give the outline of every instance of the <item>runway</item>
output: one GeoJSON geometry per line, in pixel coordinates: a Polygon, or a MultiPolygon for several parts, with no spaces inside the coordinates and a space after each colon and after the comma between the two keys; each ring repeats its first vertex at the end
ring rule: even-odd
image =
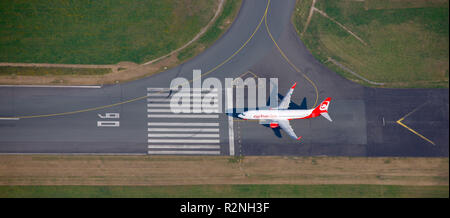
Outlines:
{"type": "MultiPolygon", "coordinates": [[[[393,156],[448,157],[449,104],[448,89],[389,89],[367,88],[347,80],[319,63],[310,53],[298,37],[290,21],[296,1],[244,1],[236,19],[227,32],[209,48],[198,56],[179,66],[149,77],[126,83],[93,88],[74,87],[69,88],[1,86],[0,92],[0,154],[22,153],[31,154],[41,153],[60,154],[128,154],[151,155],[284,155],[307,156],[317,155],[336,156],[393,156]],[[311,108],[327,97],[333,98],[328,111],[333,120],[332,124],[320,117],[314,119],[290,121],[294,131],[304,138],[299,142],[293,140],[281,131],[281,138],[271,129],[255,122],[247,122],[231,117],[222,110],[212,113],[171,113],[168,109],[170,94],[167,89],[174,78],[181,77],[192,80],[193,69],[201,69],[203,80],[214,77],[219,79],[244,77],[278,78],[279,94],[283,95],[294,82],[298,83],[292,98],[292,106],[301,105],[311,108]]],[[[193,103],[201,101],[201,95],[192,97],[193,103]]],[[[219,91],[225,96],[224,90],[219,91]]]]}

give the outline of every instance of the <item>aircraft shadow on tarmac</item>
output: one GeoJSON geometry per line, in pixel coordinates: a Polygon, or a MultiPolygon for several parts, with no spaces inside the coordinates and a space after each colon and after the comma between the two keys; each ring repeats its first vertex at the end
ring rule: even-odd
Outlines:
{"type": "MultiPolygon", "coordinates": [[[[299,105],[291,101],[288,108],[292,110],[307,109],[307,101],[306,97],[304,97],[301,104],[299,105]]],[[[233,112],[231,113],[227,113],[228,116],[231,116],[235,118],[239,118],[238,115],[243,112],[247,111],[248,109],[249,108],[245,107],[244,106],[243,111],[242,108],[239,108],[240,110],[237,108],[233,108],[233,112]],[[237,113],[236,111],[241,111],[242,112],[237,113]]],[[[279,138],[280,138],[282,137],[279,126],[278,128],[271,128],[270,125],[271,124],[260,124],[262,125],[273,130],[274,134],[279,138]]],[[[278,93],[278,99],[283,99],[284,97],[284,96],[278,93]]],[[[269,99],[266,104],[266,105],[270,105],[270,99],[269,99]]],[[[257,110],[259,109],[258,107],[257,110]]]]}

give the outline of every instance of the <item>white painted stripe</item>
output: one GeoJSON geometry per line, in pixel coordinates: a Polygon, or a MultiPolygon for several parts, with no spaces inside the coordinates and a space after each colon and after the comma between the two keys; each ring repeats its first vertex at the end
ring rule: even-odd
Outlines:
{"type": "Polygon", "coordinates": [[[219,115],[201,114],[148,114],[148,118],[219,118],[219,115]]]}
{"type": "Polygon", "coordinates": [[[147,102],[170,102],[171,100],[171,98],[147,98],[147,102]]]}
{"type": "Polygon", "coordinates": [[[97,127],[120,127],[120,121],[97,121],[97,127]]]}
{"type": "MultiPolygon", "coordinates": [[[[155,103],[151,103],[147,104],[147,107],[167,107],[165,108],[170,107],[170,103],[161,104],[155,103]]],[[[187,107],[185,108],[191,108],[189,107],[191,106],[187,107]]]]}
{"type": "Polygon", "coordinates": [[[234,148],[234,137],[233,118],[232,116],[228,116],[229,130],[229,144],[230,156],[234,156],[235,153],[234,148]]]}
{"type": "Polygon", "coordinates": [[[169,88],[147,88],[147,91],[158,91],[171,90],[169,88]]]}
{"type": "Polygon", "coordinates": [[[219,132],[219,129],[217,128],[148,128],[148,131],[151,132],[219,132]]]}
{"type": "Polygon", "coordinates": [[[220,140],[218,139],[148,139],[148,143],[220,143],[220,140]]]}
{"type": "MultiPolygon", "coordinates": [[[[183,96],[184,97],[190,96],[193,97],[202,97],[206,96],[207,93],[197,94],[198,93],[193,94],[191,93],[187,93],[181,92],[183,93],[176,93],[178,98],[179,97],[183,96]]],[[[168,97],[169,95],[169,93],[147,93],[147,96],[156,97],[168,97]]],[[[207,96],[210,97],[218,97],[218,94],[216,93],[211,93],[207,96]]],[[[175,93],[173,93],[169,96],[174,96],[175,93]]]]}
{"type": "MultiPolygon", "coordinates": [[[[210,108],[215,109],[213,108],[218,108],[218,104],[214,105],[206,104],[207,105],[197,104],[191,104],[187,105],[175,106],[177,108],[190,108],[191,106],[196,107],[206,108],[210,108]]],[[[147,104],[147,107],[163,107],[168,108],[166,107],[171,107],[171,105],[168,101],[168,103],[161,103],[163,104],[155,103],[151,103],[147,104]]]]}
{"type": "Polygon", "coordinates": [[[149,133],[148,136],[150,138],[182,138],[186,137],[193,138],[218,138],[220,137],[219,134],[199,134],[195,133],[189,134],[161,134],[149,133]]]}
{"type": "Polygon", "coordinates": [[[216,155],[220,155],[220,151],[180,151],[174,150],[176,151],[148,151],[148,154],[201,154],[216,155]]]}
{"type": "MultiPolygon", "coordinates": [[[[175,114],[189,114],[193,112],[194,111],[190,112],[192,111],[185,112],[175,113],[170,109],[148,109],[147,112],[150,113],[164,113],[171,112],[175,114]]],[[[217,109],[212,110],[208,111],[208,113],[219,113],[219,110],[217,109]]],[[[188,109],[186,108],[181,108],[184,109],[188,109]]]]}
{"type": "MultiPolygon", "coordinates": [[[[233,118],[232,116],[228,116],[228,121],[229,129],[228,127],[229,137],[229,155],[234,157],[235,153],[234,147],[235,149],[234,142],[234,135],[233,118]]],[[[232,99],[233,93],[233,89],[229,88],[226,89],[227,107],[226,105],[227,109],[226,111],[228,111],[232,110],[233,106],[233,97],[232,99]]]]}
{"type": "MultiPolygon", "coordinates": [[[[170,91],[170,88],[147,88],[147,91],[170,91]]],[[[200,91],[198,90],[204,91],[208,91],[211,89],[207,88],[190,88],[187,90],[191,90],[200,91]]],[[[218,91],[218,89],[212,89],[212,91],[218,91]]]]}
{"type": "Polygon", "coordinates": [[[1,117],[0,120],[20,120],[20,118],[10,117],[1,117]]]}
{"type": "MultiPolygon", "coordinates": [[[[190,91],[181,90],[179,91],[173,91],[173,93],[192,93],[194,92],[199,93],[199,91],[195,90],[194,91],[190,90],[190,91]]],[[[204,94],[213,93],[215,94],[219,92],[216,90],[211,91],[207,90],[201,90],[200,93],[204,95],[204,94]]]]}
{"type": "MultiPolygon", "coordinates": [[[[147,98],[147,101],[150,102],[170,102],[171,100],[171,98],[147,98]]],[[[203,101],[203,99],[197,98],[193,98],[195,99],[190,99],[190,102],[193,103],[202,103],[203,101]]],[[[209,100],[208,103],[212,102],[217,103],[218,101],[218,99],[216,98],[209,100]]]]}
{"type": "Polygon", "coordinates": [[[201,126],[203,127],[212,126],[216,127],[219,126],[219,123],[193,123],[185,122],[181,123],[163,122],[150,122],[149,121],[148,126],[201,126]]]}
{"type": "Polygon", "coordinates": [[[168,97],[170,93],[147,93],[147,96],[156,97],[168,97]]]}
{"type": "Polygon", "coordinates": [[[35,88],[102,88],[102,86],[70,86],[52,85],[0,85],[0,87],[18,87],[35,88]]]}
{"type": "Polygon", "coordinates": [[[220,149],[220,145],[149,145],[148,148],[151,149],[159,148],[172,149],[220,149]]]}

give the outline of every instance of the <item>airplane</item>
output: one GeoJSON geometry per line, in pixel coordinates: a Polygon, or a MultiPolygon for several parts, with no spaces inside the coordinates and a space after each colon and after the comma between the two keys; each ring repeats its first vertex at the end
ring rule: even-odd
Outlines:
{"type": "Polygon", "coordinates": [[[279,106],[275,108],[271,108],[268,110],[252,110],[244,112],[238,115],[238,117],[244,120],[269,120],[271,128],[280,128],[284,130],[288,135],[297,140],[299,140],[303,137],[297,137],[295,133],[289,123],[289,120],[296,119],[307,119],[317,117],[321,115],[332,123],[332,120],[328,113],[328,107],[330,103],[331,99],[330,97],[326,98],[320,105],[313,109],[291,110],[288,109],[290,102],[291,97],[297,83],[295,83],[290,89],[282,100],[279,106]]]}

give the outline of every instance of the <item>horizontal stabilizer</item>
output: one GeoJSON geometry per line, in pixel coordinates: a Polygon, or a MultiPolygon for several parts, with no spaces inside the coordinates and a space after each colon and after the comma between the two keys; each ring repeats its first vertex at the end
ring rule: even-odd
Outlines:
{"type": "Polygon", "coordinates": [[[332,120],[328,113],[326,112],[322,112],[321,115],[331,122],[332,122],[332,120]]]}

